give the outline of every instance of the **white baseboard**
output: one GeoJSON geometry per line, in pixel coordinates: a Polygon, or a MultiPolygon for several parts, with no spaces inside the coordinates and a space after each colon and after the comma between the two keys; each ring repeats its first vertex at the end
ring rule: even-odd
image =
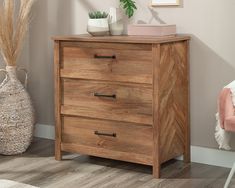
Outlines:
{"type": "Polygon", "coordinates": [[[235,151],[228,151],[216,149],[203,147],[195,146],[191,146],[191,161],[193,162],[205,164],[217,166],[223,167],[230,168],[232,167],[234,162],[235,162],[235,151]]]}
{"type": "MultiPolygon", "coordinates": [[[[218,166],[222,167],[231,168],[233,164],[235,161],[235,152],[233,151],[227,151],[216,149],[209,148],[197,146],[191,146],[191,161],[197,163],[207,164],[209,165],[218,166]]],[[[34,136],[42,138],[50,139],[54,139],[55,137],[55,135],[54,126],[50,125],[37,124],[36,127],[34,136]]],[[[177,159],[182,160],[182,156],[177,159]]]]}
{"type": "Polygon", "coordinates": [[[44,138],[54,140],[55,138],[55,129],[53,125],[37,124],[36,123],[34,134],[35,137],[44,138]]]}

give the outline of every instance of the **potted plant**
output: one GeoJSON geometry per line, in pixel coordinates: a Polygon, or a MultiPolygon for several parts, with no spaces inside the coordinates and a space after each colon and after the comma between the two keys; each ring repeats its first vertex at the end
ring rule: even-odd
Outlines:
{"type": "Polygon", "coordinates": [[[109,35],[109,30],[108,17],[108,13],[104,12],[96,11],[95,12],[91,12],[89,13],[89,17],[87,29],[88,33],[89,33],[94,36],[102,36],[109,35]]]}
{"type": "Polygon", "coordinates": [[[122,35],[124,30],[124,27],[123,16],[121,8],[110,7],[112,8],[110,8],[109,17],[109,24],[110,34],[113,35],[122,35]]]}
{"type": "Polygon", "coordinates": [[[123,9],[128,18],[131,18],[134,14],[134,12],[137,8],[134,1],[132,0],[120,0],[120,7],[118,8],[112,7],[110,8],[109,17],[109,24],[110,34],[113,35],[122,35],[124,30],[123,12],[121,9],[123,9]]]}
{"type": "Polygon", "coordinates": [[[104,12],[103,13],[99,11],[91,12],[89,14],[89,18],[87,30],[91,35],[96,36],[100,36],[109,35],[109,30],[112,36],[113,35],[120,35],[123,33],[124,27],[120,9],[122,8],[129,19],[130,18],[134,15],[134,13],[137,8],[135,4],[136,2],[133,0],[120,0],[120,7],[118,8],[110,7],[110,12],[109,16],[108,13],[104,12]]]}

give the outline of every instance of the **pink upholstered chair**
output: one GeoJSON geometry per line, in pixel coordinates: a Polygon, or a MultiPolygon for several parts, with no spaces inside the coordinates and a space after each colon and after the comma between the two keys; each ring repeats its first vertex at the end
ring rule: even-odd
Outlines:
{"type": "Polygon", "coordinates": [[[229,88],[225,88],[221,91],[219,99],[219,107],[220,123],[221,127],[227,131],[235,132],[235,116],[234,109],[235,111],[232,100],[231,91],[229,88]]]}
{"type": "MultiPolygon", "coordinates": [[[[224,88],[221,92],[219,98],[219,109],[220,125],[225,131],[234,132],[235,132],[235,119],[234,106],[233,104],[231,90],[228,88],[224,88]]],[[[228,188],[229,183],[230,183],[233,176],[235,172],[235,163],[234,163],[229,175],[224,186],[224,188],[228,188]]]]}

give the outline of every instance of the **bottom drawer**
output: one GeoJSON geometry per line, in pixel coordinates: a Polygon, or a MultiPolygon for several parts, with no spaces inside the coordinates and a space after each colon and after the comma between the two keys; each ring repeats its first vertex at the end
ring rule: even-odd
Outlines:
{"type": "Polygon", "coordinates": [[[79,117],[70,117],[66,116],[62,118],[62,150],[66,151],[83,153],[84,154],[97,156],[114,159],[127,161],[144,164],[152,164],[153,137],[152,126],[112,121],[92,119],[83,118],[79,117]]]}

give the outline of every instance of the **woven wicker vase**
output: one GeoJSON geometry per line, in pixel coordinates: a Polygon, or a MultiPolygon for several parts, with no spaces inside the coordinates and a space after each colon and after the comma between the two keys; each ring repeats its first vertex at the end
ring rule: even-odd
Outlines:
{"type": "Polygon", "coordinates": [[[34,114],[34,110],[32,105],[31,100],[25,88],[17,78],[16,73],[16,67],[12,66],[7,66],[5,70],[1,70],[1,72],[5,72],[6,76],[2,83],[0,85],[0,154],[7,155],[13,155],[22,153],[26,151],[32,141],[34,124],[35,122],[34,114]]]}

